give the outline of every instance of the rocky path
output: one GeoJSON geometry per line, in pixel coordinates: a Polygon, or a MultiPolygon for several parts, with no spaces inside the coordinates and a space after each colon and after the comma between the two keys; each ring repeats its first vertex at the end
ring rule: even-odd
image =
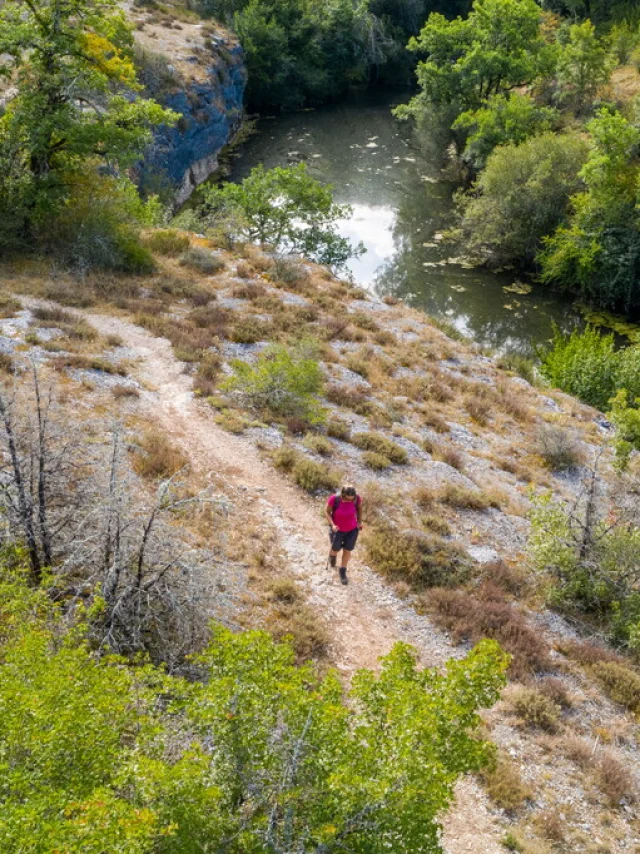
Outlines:
{"type": "MultiPolygon", "coordinates": [[[[135,375],[145,389],[139,398],[145,414],[165,432],[187,453],[195,469],[205,474],[212,472],[224,478],[240,500],[249,502],[265,525],[275,527],[282,550],[287,556],[287,569],[295,575],[304,587],[310,603],[325,616],[333,639],[332,658],[336,667],[347,677],[358,667],[375,667],[380,656],[386,654],[398,639],[410,643],[417,648],[424,665],[437,665],[460,653],[423,617],[397,596],[373,571],[357,559],[352,563],[349,587],[340,585],[334,572],[327,569],[328,541],[325,525],[316,505],[260,458],[258,451],[243,438],[227,433],[215,424],[207,404],[193,397],[191,380],[184,372],[184,366],[174,356],[169,342],[119,318],[82,312],[82,316],[104,335],[118,335],[135,363],[135,375]]],[[[448,854],[503,854],[504,848],[498,843],[503,832],[489,810],[485,796],[471,779],[459,783],[456,806],[445,819],[445,847],[448,854]]]]}

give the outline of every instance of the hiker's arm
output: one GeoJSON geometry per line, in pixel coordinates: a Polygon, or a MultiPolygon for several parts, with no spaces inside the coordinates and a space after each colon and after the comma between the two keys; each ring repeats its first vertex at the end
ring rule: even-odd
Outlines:
{"type": "Polygon", "coordinates": [[[362,520],[362,501],[361,499],[358,503],[356,508],[357,512],[357,518],[358,528],[362,528],[363,527],[362,520]]]}
{"type": "Polygon", "coordinates": [[[335,524],[332,515],[332,506],[328,504],[327,503],[325,510],[325,515],[332,529],[335,529],[335,524]]]}

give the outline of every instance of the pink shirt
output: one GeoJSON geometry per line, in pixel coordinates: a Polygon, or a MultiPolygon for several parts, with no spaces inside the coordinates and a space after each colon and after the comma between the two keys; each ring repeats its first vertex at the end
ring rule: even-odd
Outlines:
{"type": "MultiPolygon", "coordinates": [[[[355,501],[346,501],[342,497],[336,511],[332,515],[334,523],[341,532],[348,532],[352,531],[358,527],[357,510],[356,504],[359,504],[360,500],[359,495],[355,501]]],[[[336,497],[337,496],[333,495],[328,499],[327,505],[331,510],[335,503],[336,497]]]]}

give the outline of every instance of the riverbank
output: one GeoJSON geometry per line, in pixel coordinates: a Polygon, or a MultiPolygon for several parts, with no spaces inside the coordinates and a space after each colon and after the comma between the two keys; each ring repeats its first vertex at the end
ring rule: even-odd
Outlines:
{"type": "Polygon", "coordinates": [[[116,417],[131,431],[147,423],[187,455],[199,479],[211,482],[230,507],[222,527],[231,553],[248,561],[249,587],[234,590],[233,603],[245,602],[245,624],[273,626],[293,632],[300,649],[317,656],[319,649],[347,676],[360,666],[371,665],[399,638],[415,645],[424,664],[440,664],[465,652],[465,635],[446,610],[447,597],[432,588],[453,585],[465,611],[484,603],[507,630],[503,641],[519,662],[504,700],[486,717],[491,736],[500,746],[500,770],[481,787],[469,780],[461,790],[458,810],[446,819],[448,852],[500,852],[500,838],[508,832],[533,840],[528,851],[548,851],[538,826],[550,811],[565,816],[561,830],[566,844],[573,852],[633,852],[635,806],[611,808],[597,781],[599,747],[592,762],[578,763],[572,752],[576,739],[589,745],[596,737],[631,774],[638,775],[636,731],[632,716],[610,701],[572,651],[580,639],[573,628],[541,605],[541,591],[525,569],[531,495],[548,491],[569,504],[580,490],[585,468],[607,441],[598,413],[563,394],[535,387],[500,368],[474,346],[450,338],[424,315],[392,300],[380,301],[314,265],[275,261],[250,246],[233,254],[192,236],[190,248],[156,256],[158,272],[142,279],[92,276],[81,282],[30,264],[1,268],[5,290],[81,308],[82,316],[101,337],[77,342],[34,316],[32,301],[22,313],[9,304],[2,326],[2,350],[18,359],[30,356],[63,387],[79,413],[116,417]],[[327,411],[326,426],[316,428],[247,408],[246,401],[224,385],[237,360],[255,366],[268,344],[291,345],[314,337],[325,385],[320,402],[327,411]],[[365,531],[346,590],[326,570],[326,542],[320,511],[326,494],[347,478],[356,482],[366,501],[365,531]],[[532,726],[516,702],[518,684],[537,691],[549,677],[560,682],[570,697],[549,733],[532,726]],[[540,438],[555,431],[573,437],[575,467],[558,470],[540,438]],[[307,610],[302,621],[278,599],[277,579],[291,577],[307,610]],[[499,794],[507,786],[511,803],[499,794]],[[114,393],[122,385],[135,391],[114,393]]]}

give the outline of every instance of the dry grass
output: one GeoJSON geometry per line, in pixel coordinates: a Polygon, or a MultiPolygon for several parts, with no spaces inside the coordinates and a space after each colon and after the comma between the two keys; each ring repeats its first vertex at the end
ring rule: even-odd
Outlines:
{"type": "Polygon", "coordinates": [[[0,292],[0,318],[10,318],[16,315],[21,310],[22,306],[19,300],[16,299],[13,295],[2,292],[0,292]]]}
{"type": "MultiPolygon", "coordinates": [[[[432,443],[432,450],[427,452],[432,454],[434,460],[443,462],[446,464],[459,471],[464,471],[464,463],[462,454],[455,448],[450,445],[432,443]]],[[[425,443],[425,450],[427,450],[425,443]]]]}
{"type": "Polygon", "coordinates": [[[505,600],[501,591],[489,582],[484,582],[475,596],[462,590],[434,589],[423,600],[438,625],[450,632],[454,643],[466,641],[474,643],[486,637],[495,638],[512,657],[509,672],[513,679],[526,679],[551,667],[548,648],[541,636],[529,624],[519,609],[505,600]]]}
{"type": "Polygon", "coordinates": [[[370,414],[372,407],[369,390],[365,387],[359,386],[353,386],[349,387],[335,384],[332,384],[327,387],[325,394],[328,401],[338,406],[350,409],[358,414],[365,415],[370,414]]]}
{"type": "Polygon", "coordinates": [[[640,675],[629,667],[621,663],[613,661],[600,661],[593,664],[590,668],[590,673],[594,675],[608,696],[615,702],[636,713],[640,712],[640,675]]]}
{"type": "Polygon", "coordinates": [[[304,601],[304,597],[299,587],[293,578],[286,576],[279,576],[269,580],[266,586],[266,596],[271,605],[265,620],[266,627],[277,641],[289,639],[294,649],[298,664],[311,659],[316,661],[327,657],[330,640],[330,636],[327,627],[315,611],[304,601]]]}
{"type": "Polygon", "coordinates": [[[574,734],[570,734],[560,739],[556,740],[557,746],[562,753],[570,760],[575,763],[583,770],[589,767],[592,761],[593,753],[593,745],[584,739],[574,734]]]}
{"type": "Polygon", "coordinates": [[[171,443],[167,436],[154,428],[149,428],[139,441],[134,453],[134,469],[141,476],[152,479],[167,478],[172,477],[188,465],[188,457],[171,443]]]}
{"type": "Polygon", "coordinates": [[[80,370],[91,370],[113,375],[126,376],[127,372],[126,368],[120,364],[115,365],[108,361],[99,357],[76,354],[68,354],[54,357],[51,361],[52,367],[58,371],[63,371],[68,368],[80,370]]]}
{"type": "Polygon", "coordinates": [[[573,707],[573,703],[569,693],[565,685],[562,680],[556,677],[546,677],[536,684],[540,693],[547,697],[553,703],[560,708],[567,710],[573,707]]]}
{"type": "Polygon", "coordinates": [[[347,442],[350,441],[351,435],[350,427],[347,423],[336,417],[332,417],[327,424],[327,435],[332,438],[347,442]]]}
{"type": "Polygon", "coordinates": [[[481,491],[476,489],[472,489],[452,483],[447,483],[439,490],[438,497],[441,502],[449,505],[457,509],[461,509],[479,511],[486,511],[491,505],[491,500],[481,491]]]}
{"type": "Polygon", "coordinates": [[[134,398],[139,398],[140,394],[139,390],[135,386],[120,385],[112,386],[111,393],[116,400],[134,398]]]}
{"type": "Polygon", "coordinates": [[[305,446],[310,450],[324,457],[332,456],[334,451],[334,446],[328,439],[320,435],[308,435],[305,440],[305,446]]]}
{"type": "Polygon", "coordinates": [[[352,436],[351,440],[352,444],[364,451],[372,452],[380,456],[387,458],[391,463],[403,465],[408,463],[408,455],[406,450],[381,434],[370,432],[361,432],[352,436]]]}
{"type": "Polygon", "coordinates": [[[545,463],[552,471],[561,471],[579,466],[582,460],[582,454],[575,432],[561,426],[547,423],[540,428],[537,438],[537,446],[538,452],[545,463]]]}

